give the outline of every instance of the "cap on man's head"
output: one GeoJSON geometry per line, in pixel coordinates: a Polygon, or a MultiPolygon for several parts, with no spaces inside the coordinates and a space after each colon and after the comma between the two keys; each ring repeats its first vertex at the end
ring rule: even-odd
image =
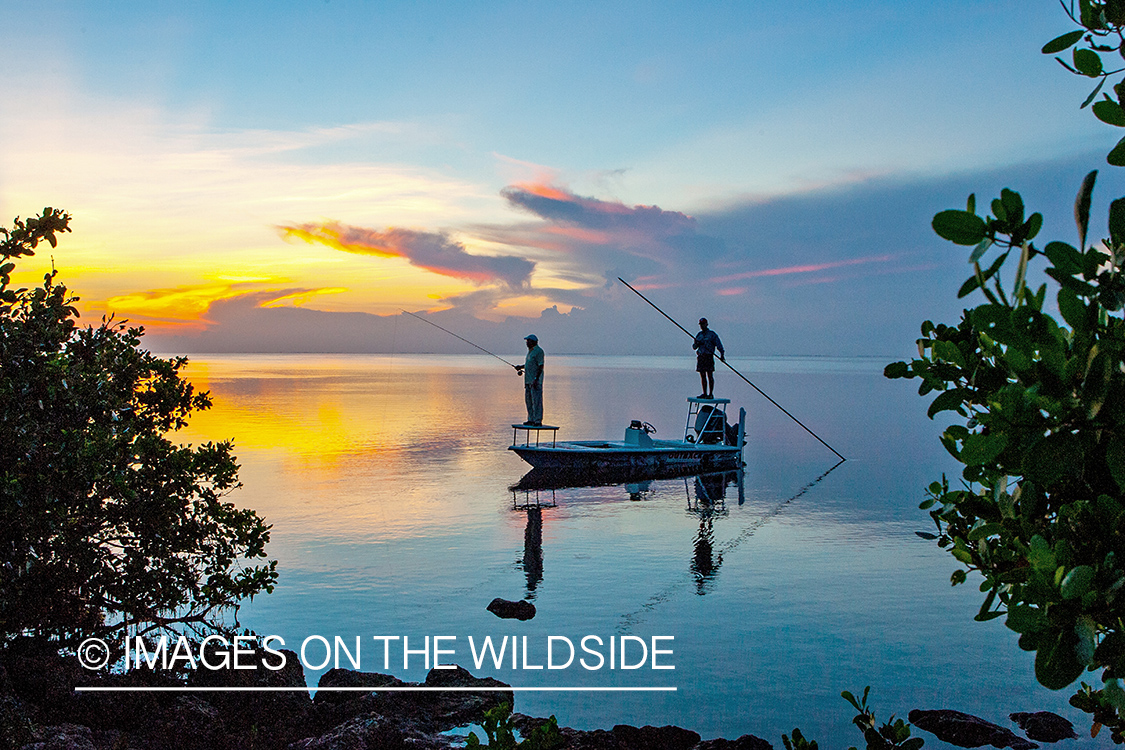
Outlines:
{"type": "Polygon", "coordinates": [[[529,335],[524,337],[525,339],[534,343],[538,343],[538,339],[535,334],[531,334],[529,335]]]}
{"type": "Polygon", "coordinates": [[[698,322],[702,325],[706,325],[708,322],[706,318],[700,318],[698,322]]]}

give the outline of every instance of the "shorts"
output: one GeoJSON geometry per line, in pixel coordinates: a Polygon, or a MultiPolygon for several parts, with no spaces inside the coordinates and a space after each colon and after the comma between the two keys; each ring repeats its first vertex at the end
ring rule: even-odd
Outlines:
{"type": "Polygon", "coordinates": [[[697,372],[715,372],[715,367],[714,354],[697,353],[697,372]]]}

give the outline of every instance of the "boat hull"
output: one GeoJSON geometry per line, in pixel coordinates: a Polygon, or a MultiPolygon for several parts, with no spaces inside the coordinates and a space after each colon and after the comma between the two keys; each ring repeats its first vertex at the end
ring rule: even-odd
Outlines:
{"type": "Polygon", "coordinates": [[[662,470],[639,468],[572,471],[565,469],[550,469],[532,468],[517,482],[508,488],[513,491],[577,488],[582,487],[608,486],[698,476],[703,477],[722,476],[730,472],[738,472],[740,468],[730,468],[704,472],[696,468],[670,468],[662,470]]]}
{"type": "Polygon", "coordinates": [[[649,448],[610,443],[576,442],[569,443],[561,442],[551,446],[513,445],[508,448],[536,469],[571,472],[603,472],[637,470],[686,472],[697,469],[703,471],[739,468],[741,464],[741,448],[733,446],[684,443],[668,444],[672,441],[662,441],[667,444],[649,448]]]}

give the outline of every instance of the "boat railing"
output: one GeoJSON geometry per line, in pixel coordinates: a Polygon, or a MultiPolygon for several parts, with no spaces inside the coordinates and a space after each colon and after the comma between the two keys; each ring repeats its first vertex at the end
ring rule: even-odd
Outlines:
{"type": "Polygon", "coordinates": [[[688,401],[688,409],[684,440],[688,442],[707,444],[726,444],[726,408],[730,403],[730,399],[725,399],[690,397],[688,401]]]}
{"type": "Polygon", "coordinates": [[[551,447],[556,447],[558,426],[548,425],[531,425],[524,423],[518,424],[512,424],[513,430],[513,446],[520,445],[518,439],[518,435],[521,430],[524,432],[524,439],[523,446],[532,446],[531,437],[533,433],[535,438],[534,443],[534,447],[539,447],[541,443],[541,436],[543,432],[551,431],[551,447]]]}

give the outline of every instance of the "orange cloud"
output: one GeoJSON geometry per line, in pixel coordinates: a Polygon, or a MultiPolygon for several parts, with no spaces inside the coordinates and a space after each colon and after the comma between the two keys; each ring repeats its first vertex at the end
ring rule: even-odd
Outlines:
{"type": "Polygon", "coordinates": [[[116,317],[158,332],[203,331],[212,323],[206,316],[214,303],[243,296],[251,293],[262,295],[258,305],[262,307],[276,307],[288,304],[297,305],[315,296],[340,293],[348,290],[341,288],[262,290],[258,284],[237,283],[199,286],[186,286],[143,291],[110,297],[105,303],[90,308],[100,314],[113,313],[116,317]]]}
{"type": "Polygon", "coordinates": [[[413,265],[440,275],[464,280],[479,285],[500,282],[514,288],[526,286],[535,267],[533,262],[513,256],[487,256],[469,254],[462,244],[451,239],[445,233],[393,228],[382,231],[334,222],[278,226],[283,237],[300,239],[310,243],[317,243],[346,252],[356,254],[403,258],[413,265]]]}
{"type": "Polygon", "coordinates": [[[528,183],[515,183],[511,187],[539,197],[562,201],[570,201],[577,197],[572,194],[548,184],[538,183],[528,183]]]}

